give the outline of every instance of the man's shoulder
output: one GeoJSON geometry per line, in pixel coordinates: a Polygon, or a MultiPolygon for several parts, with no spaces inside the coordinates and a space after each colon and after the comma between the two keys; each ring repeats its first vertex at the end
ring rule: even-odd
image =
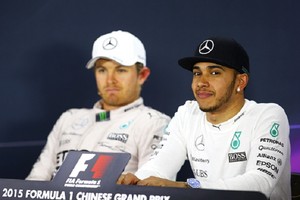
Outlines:
{"type": "Polygon", "coordinates": [[[199,105],[197,101],[193,100],[187,100],[186,102],[178,107],[178,111],[182,112],[195,113],[204,113],[199,109],[199,105]]]}
{"type": "Polygon", "coordinates": [[[251,100],[250,102],[248,99],[247,103],[249,108],[253,110],[255,110],[255,112],[265,112],[267,110],[272,110],[283,111],[284,113],[284,110],[279,104],[275,103],[258,103],[254,101],[251,100]]]}
{"type": "Polygon", "coordinates": [[[194,108],[198,109],[199,107],[199,105],[197,101],[195,100],[186,100],[184,104],[182,106],[187,108],[190,109],[196,109],[194,108]]]}
{"type": "Polygon", "coordinates": [[[170,118],[167,114],[163,113],[163,112],[148,106],[144,106],[146,105],[143,106],[139,109],[140,113],[139,117],[140,116],[143,116],[150,119],[151,118],[155,118],[159,119],[160,118],[169,120],[170,118]]]}
{"type": "Polygon", "coordinates": [[[285,111],[279,104],[275,103],[257,103],[253,101],[251,101],[247,103],[248,105],[246,109],[245,109],[247,117],[248,116],[250,116],[254,118],[255,119],[261,119],[259,120],[266,119],[275,119],[288,120],[287,117],[287,115],[285,111]]]}
{"type": "Polygon", "coordinates": [[[61,117],[69,117],[82,116],[92,114],[95,112],[93,109],[89,108],[71,108],[62,113],[61,117]]]}

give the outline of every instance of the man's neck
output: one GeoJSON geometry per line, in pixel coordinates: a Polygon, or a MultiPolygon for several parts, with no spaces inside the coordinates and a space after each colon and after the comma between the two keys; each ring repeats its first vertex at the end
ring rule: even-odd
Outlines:
{"type": "Polygon", "coordinates": [[[106,111],[110,111],[115,110],[120,108],[131,104],[140,98],[139,96],[139,98],[132,100],[134,101],[128,102],[127,103],[123,105],[123,104],[116,105],[112,105],[105,103],[104,102],[102,99],[99,101],[99,103],[102,109],[106,111]]]}
{"type": "Polygon", "coordinates": [[[207,112],[206,115],[208,121],[213,124],[220,124],[230,119],[236,115],[236,114],[240,112],[245,103],[245,99],[242,99],[238,101],[230,106],[228,106],[220,110],[213,112],[207,112]]]}

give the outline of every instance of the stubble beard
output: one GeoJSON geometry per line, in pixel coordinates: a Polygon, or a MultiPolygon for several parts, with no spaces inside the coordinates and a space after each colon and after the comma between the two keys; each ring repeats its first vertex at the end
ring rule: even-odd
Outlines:
{"type": "Polygon", "coordinates": [[[224,95],[219,99],[217,99],[215,104],[209,107],[204,107],[199,104],[201,103],[198,103],[199,105],[200,110],[204,112],[215,112],[219,110],[224,104],[228,103],[232,95],[234,88],[234,86],[235,84],[233,80],[230,85],[227,88],[225,95],[224,95]]]}

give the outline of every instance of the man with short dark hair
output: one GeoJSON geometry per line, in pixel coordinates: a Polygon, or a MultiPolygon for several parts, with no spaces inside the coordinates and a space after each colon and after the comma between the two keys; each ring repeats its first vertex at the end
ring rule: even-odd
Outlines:
{"type": "Polygon", "coordinates": [[[249,61],[247,53],[241,45],[232,39],[213,37],[207,39],[200,43],[193,57],[186,57],[179,60],[179,65],[193,73],[192,89],[196,100],[188,101],[178,109],[170,123],[160,149],[156,150],[155,156],[134,174],[121,175],[117,183],[124,184],[133,184],[155,186],[182,187],[228,190],[244,190],[261,192],[272,200],[286,200],[291,199],[290,177],[290,156],[289,125],[287,117],[284,111],[279,105],[272,103],[258,103],[244,98],[244,91],[249,81],[249,61]],[[189,179],[185,182],[174,182],[174,177],[187,158],[189,160],[195,177],[189,179]]]}

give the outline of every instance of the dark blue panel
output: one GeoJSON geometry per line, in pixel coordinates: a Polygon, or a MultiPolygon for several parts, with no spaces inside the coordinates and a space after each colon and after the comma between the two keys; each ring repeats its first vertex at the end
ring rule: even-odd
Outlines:
{"type": "MultiPolygon", "coordinates": [[[[147,64],[153,72],[143,88],[143,94],[146,104],[172,116],[179,105],[183,104],[185,100],[193,98],[190,87],[191,74],[178,66],[177,60],[192,53],[198,42],[208,36],[219,35],[236,38],[249,52],[251,67],[251,77],[247,92],[247,98],[262,102],[277,102],[286,110],[291,124],[300,124],[300,109],[298,105],[300,101],[299,85],[300,41],[300,15],[299,10],[300,2],[295,0],[279,1],[263,1],[259,0],[247,1],[191,0],[187,1],[177,0],[154,1],[122,0],[101,1],[97,0],[54,0],[50,1],[28,0],[2,0],[0,7],[0,91],[1,95],[0,103],[2,107],[0,115],[0,143],[40,141],[44,141],[61,112],[73,107],[91,107],[98,98],[93,74],[83,67],[89,59],[93,42],[99,35],[118,29],[126,30],[135,34],[144,42],[147,52],[147,64]]],[[[43,146],[30,147],[26,146],[12,147],[1,147],[0,158],[7,161],[0,165],[0,177],[21,178],[25,177],[43,146]],[[12,160],[18,156],[18,163],[12,160]]],[[[292,133],[293,141],[299,141],[298,135],[292,133]]]]}

